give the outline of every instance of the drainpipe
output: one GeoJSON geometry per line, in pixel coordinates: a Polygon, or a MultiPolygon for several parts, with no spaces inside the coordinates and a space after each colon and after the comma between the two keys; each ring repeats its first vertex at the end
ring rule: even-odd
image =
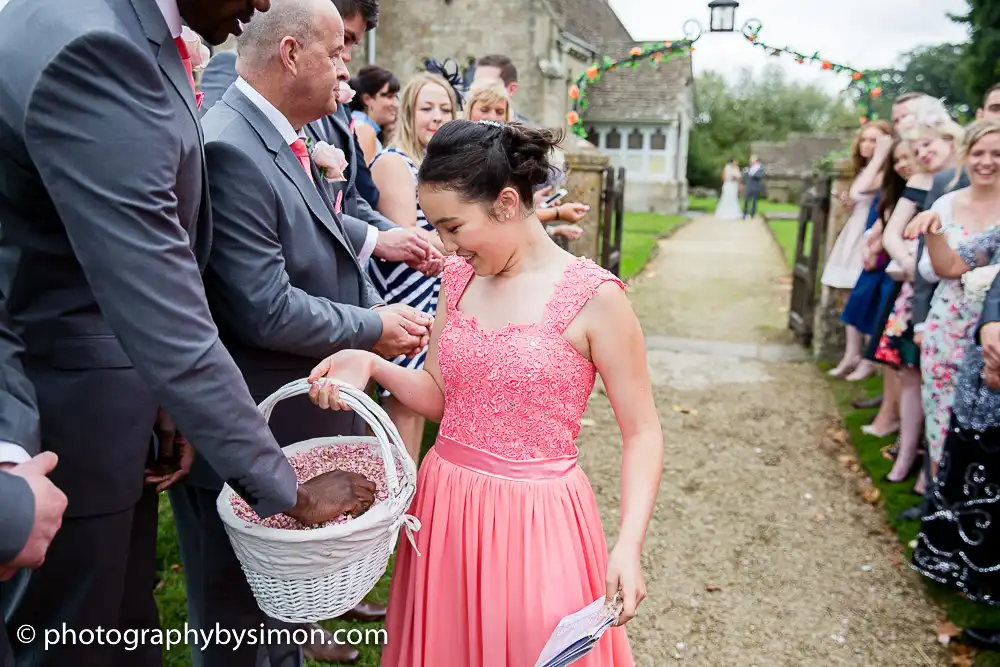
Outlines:
{"type": "Polygon", "coordinates": [[[368,33],[368,57],[367,59],[369,64],[374,64],[376,56],[376,35],[377,29],[374,29],[368,33]]]}

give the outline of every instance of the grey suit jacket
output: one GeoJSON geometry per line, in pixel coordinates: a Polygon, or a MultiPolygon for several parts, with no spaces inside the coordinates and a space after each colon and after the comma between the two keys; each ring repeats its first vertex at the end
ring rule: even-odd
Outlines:
{"type": "MultiPolygon", "coordinates": [[[[342,222],[356,250],[360,253],[367,235],[369,223],[381,232],[393,229],[395,225],[371,207],[365,199],[359,195],[356,184],[359,160],[365,159],[358,149],[357,141],[350,127],[349,117],[345,105],[339,105],[336,113],[312,124],[321,140],[335,146],[344,152],[349,166],[345,174],[346,182],[337,183],[333,189],[336,203],[337,192],[342,191],[342,222]]],[[[202,84],[205,95],[202,105],[203,110],[216,103],[225,93],[229,86],[237,80],[236,56],[221,52],[211,58],[202,76],[202,84]],[[209,78],[209,90],[205,89],[205,78],[209,78]]]]}
{"type": "Polygon", "coordinates": [[[747,170],[744,174],[743,180],[745,185],[745,195],[758,195],[762,193],[766,174],[766,171],[763,165],[759,165],[757,171],[752,174],[747,170]]]}
{"type": "MultiPolygon", "coordinates": [[[[912,319],[914,326],[924,323],[929,312],[932,300],[937,287],[939,283],[927,281],[918,271],[914,281],[914,287],[912,319]]],[[[939,198],[948,192],[970,186],[964,168],[957,183],[954,187],[950,187],[955,177],[955,170],[953,169],[935,175],[930,189],[921,210],[929,210],[939,198]]],[[[920,237],[916,256],[918,263],[924,251],[924,238],[920,237]]]]}
{"type": "MultiPolygon", "coordinates": [[[[333,197],[314,165],[312,181],[272,122],[234,84],[203,119],[214,225],[213,245],[205,279],[210,303],[224,340],[242,371],[255,400],[260,401],[287,382],[305,377],[321,359],[343,349],[371,349],[382,334],[381,318],[370,307],[383,303],[358,262],[357,253],[332,209],[333,197]]],[[[293,432],[299,439],[356,432],[354,414],[323,411],[302,400],[303,415],[273,413],[270,425],[283,446],[293,432]]],[[[193,483],[214,486],[217,482],[192,474],[193,483]]]]}
{"type": "Polygon", "coordinates": [[[8,306],[16,333],[25,341],[24,366],[38,396],[43,448],[57,452],[61,462],[50,478],[69,496],[68,517],[120,512],[140,498],[157,406],[161,406],[216,470],[264,517],[291,508],[296,500],[296,478],[247,390],[240,371],[221,342],[206,301],[201,274],[211,246],[211,214],[200,127],[194,95],[167,26],[154,0],[76,0],[70,11],[63,0],[12,0],[0,18],[0,215],[0,255],[13,258],[1,267],[0,284],[9,285],[8,306]]]}
{"type": "Polygon", "coordinates": [[[236,71],[235,64],[238,56],[235,51],[227,50],[213,54],[202,73],[200,83],[200,89],[203,94],[202,105],[200,109],[200,114],[203,118],[207,113],[222,97],[236,78],[236,71]]]}

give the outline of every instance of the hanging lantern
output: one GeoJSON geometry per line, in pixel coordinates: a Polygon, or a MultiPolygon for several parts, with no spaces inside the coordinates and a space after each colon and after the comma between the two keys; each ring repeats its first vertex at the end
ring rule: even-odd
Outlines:
{"type": "Polygon", "coordinates": [[[735,24],[735,11],[739,7],[739,3],[734,0],[712,0],[708,6],[710,10],[710,32],[733,32],[735,24]]]}

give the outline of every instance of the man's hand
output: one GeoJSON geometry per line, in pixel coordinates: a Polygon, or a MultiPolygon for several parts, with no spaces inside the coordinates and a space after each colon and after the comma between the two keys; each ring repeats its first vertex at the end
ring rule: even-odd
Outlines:
{"type": "Polygon", "coordinates": [[[562,236],[571,241],[578,239],[585,232],[582,228],[576,225],[558,225],[551,229],[552,236],[562,236]]]}
{"type": "Polygon", "coordinates": [[[991,366],[986,366],[984,370],[983,378],[988,388],[995,391],[1000,390],[1000,369],[989,367],[991,366]]]}
{"type": "Polygon", "coordinates": [[[387,261],[400,262],[421,262],[426,260],[432,247],[419,229],[399,227],[388,231],[379,231],[377,241],[373,253],[377,257],[387,261]]]}
{"type": "Polygon", "coordinates": [[[68,502],[66,495],[50,481],[47,476],[56,466],[58,459],[54,452],[43,452],[30,460],[9,469],[9,473],[23,478],[28,484],[34,496],[35,514],[32,529],[22,550],[11,562],[4,564],[0,570],[0,577],[10,578],[18,568],[36,569],[42,565],[49,546],[61,526],[62,518],[68,502]]]}
{"type": "Polygon", "coordinates": [[[444,256],[435,247],[431,246],[427,256],[424,260],[413,260],[405,262],[413,269],[427,276],[436,276],[442,271],[444,260],[444,256]]]}
{"type": "Polygon", "coordinates": [[[360,474],[338,470],[319,475],[302,484],[298,489],[297,502],[294,508],[285,513],[308,526],[321,524],[346,514],[356,517],[367,511],[374,502],[375,484],[360,474]]]}
{"type": "MultiPolygon", "coordinates": [[[[533,205],[534,209],[539,209],[544,207],[546,201],[552,194],[553,190],[552,186],[548,186],[536,191],[533,195],[533,205]]],[[[558,205],[561,200],[557,200],[550,205],[558,205]]]]}
{"type": "Polygon", "coordinates": [[[987,368],[996,371],[1000,371],[1000,322],[988,322],[981,327],[980,332],[980,343],[982,347],[984,361],[987,368]]]}
{"type": "Polygon", "coordinates": [[[155,484],[157,492],[166,490],[187,477],[195,460],[195,450],[185,437],[178,432],[173,422],[163,410],[159,408],[154,428],[158,441],[157,459],[153,466],[145,470],[145,484],[151,485],[155,484]]]}
{"type": "Polygon", "coordinates": [[[385,358],[393,358],[400,355],[405,355],[411,358],[420,352],[429,342],[430,328],[433,323],[433,318],[409,306],[394,304],[379,307],[375,309],[382,320],[383,331],[379,340],[371,350],[385,358]]]}

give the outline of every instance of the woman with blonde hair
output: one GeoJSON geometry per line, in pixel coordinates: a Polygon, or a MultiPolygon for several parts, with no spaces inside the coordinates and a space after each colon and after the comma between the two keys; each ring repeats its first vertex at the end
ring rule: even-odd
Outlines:
{"type": "MultiPolygon", "coordinates": [[[[894,466],[885,479],[899,484],[916,471],[920,462],[918,447],[924,424],[924,411],[922,395],[920,338],[916,335],[913,322],[913,281],[916,274],[916,242],[903,239],[904,229],[923,208],[923,203],[932,184],[934,174],[955,166],[957,149],[964,137],[964,131],[950,116],[943,103],[933,98],[923,97],[909,102],[909,114],[901,119],[897,127],[901,137],[909,143],[916,156],[918,171],[907,182],[903,197],[894,208],[883,233],[883,246],[892,261],[886,272],[903,284],[887,318],[876,347],[874,360],[898,368],[900,391],[900,429],[894,466]]],[[[927,480],[922,473],[914,491],[923,494],[927,480]]]]}
{"type": "Polygon", "coordinates": [[[489,120],[502,123],[509,123],[511,119],[511,111],[510,98],[507,90],[500,81],[486,80],[474,84],[470,90],[465,109],[465,118],[472,121],[489,120]]]}
{"type": "MultiPolygon", "coordinates": [[[[378,210],[396,225],[421,229],[435,246],[441,249],[440,239],[420,208],[417,193],[417,174],[431,139],[444,123],[454,119],[457,101],[454,91],[444,78],[424,71],[415,75],[402,90],[396,130],[387,149],[376,156],[371,165],[372,176],[380,193],[378,210]]],[[[404,304],[433,316],[436,310],[440,286],[439,276],[427,276],[402,262],[392,262],[374,258],[369,264],[369,274],[373,283],[388,304],[404,304]]],[[[423,417],[400,402],[387,391],[380,388],[380,395],[390,416],[414,460],[418,460],[425,421],[423,417]]],[[[396,364],[412,369],[422,369],[426,355],[426,348],[411,358],[401,356],[391,360],[396,364]]]]}
{"type": "MultiPolygon", "coordinates": [[[[864,269],[862,253],[868,216],[873,200],[881,182],[892,142],[892,127],[884,121],[870,121],[861,128],[855,137],[852,150],[854,178],[849,191],[841,200],[842,205],[852,210],[850,216],[838,237],[825,265],[821,280],[822,284],[835,288],[853,290],[864,269]]],[[[872,372],[873,366],[862,357],[863,333],[857,323],[847,322],[846,345],[843,357],[837,367],[829,372],[832,376],[854,380],[866,379],[872,372]]]]}

